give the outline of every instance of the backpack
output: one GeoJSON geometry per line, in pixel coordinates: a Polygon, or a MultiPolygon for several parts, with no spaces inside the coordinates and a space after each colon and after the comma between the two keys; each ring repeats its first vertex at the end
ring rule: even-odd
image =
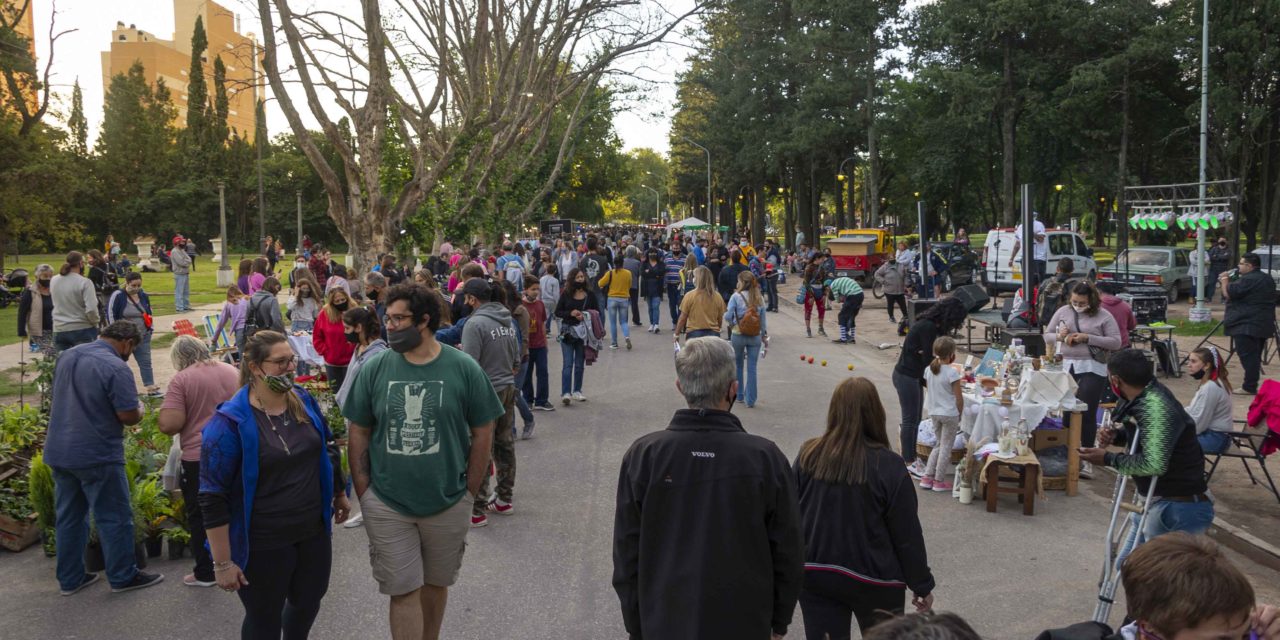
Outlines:
{"type": "Polygon", "coordinates": [[[1042,323],[1048,321],[1061,306],[1067,304],[1070,290],[1081,280],[1077,278],[1069,278],[1061,282],[1056,276],[1047,280],[1038,288],[1034,294],[1033,306],[1035,310],[1033,326],[1038,326],[1042,323]]]}
{"type": "Polygon", "coordinates": [[[246,312],[246,316],[244,328],[244,338],[247,340],[259,331],[269,329],[269,321],[266,323],[259,323],[259,315],[251,298],[246,312]]]}
{"type": "Polygon", "coordinates": [[[761,324],[758,309],[750,305],[743,294],[742,299],[747,308],[743,315],[737,320],[737,326],[740,334],[750,337],[760,336],[761,332],[761,324]]]}

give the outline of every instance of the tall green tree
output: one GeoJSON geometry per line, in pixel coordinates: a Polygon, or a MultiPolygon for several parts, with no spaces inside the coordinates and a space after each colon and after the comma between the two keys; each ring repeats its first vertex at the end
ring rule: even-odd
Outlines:
{"type": "Polygon", "coordinates": [[[78,156],[83,158],[88,156],[88,145],[87,138],[88,124],[84,112],[82,91],[77,77],[74,84],[71,102],[71,108],[67,123],[70,136],[70,149],[78,156]]]}
{"type": "Polygon", "coordinates": [[[186,125],[185,136],[198,143],[207,140],[208,124],[206,114],[209,96],[204,69],[204,65],[208,44],[207,36],[204,28],[202,16],[197,15],[190,44],[191,54],[188,76],[186,125]]]}

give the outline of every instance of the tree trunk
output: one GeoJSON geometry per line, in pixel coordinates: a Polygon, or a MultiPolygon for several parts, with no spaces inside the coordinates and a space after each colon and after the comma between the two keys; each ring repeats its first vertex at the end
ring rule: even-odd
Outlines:
{"type": "MultiPolygon", "coordinates": [[[[878,51],[874,26],[870,35],[869,60],[867,67],[865,111],[866,115],[868,162],[868,170],[864,188],[868,208],[864,212],[864,226],[874,227],[879,225],[880,215],[880,159],[878,153],[878,144],[875,111],[876,80],[875,63],[878,51]]],[[[850,180],[850,207],[852,207],[852,180],[850,180]]]]}
{"type": "Polygon", "coordinates": [[[752,191],[752,200],[754,204],[754,214],[751,219],[752,241],[758,244],[763,242],[767,235],[767,212],[766,203],[768,196],[768,187],[761,187],[760,189],[752,191]]]}
{"type": "Polygon", "coordinates": [[[1005,36],[1003,52],[1003,84],[1001,92],[1001,121],[1003,168],[1002,180],[1003,212],[1003,221],[1006,226],[1013,226],[1016,217],[1016,127],[1018,108],[1014,93],[1014,84],[1010,36],[1005,36]]]}

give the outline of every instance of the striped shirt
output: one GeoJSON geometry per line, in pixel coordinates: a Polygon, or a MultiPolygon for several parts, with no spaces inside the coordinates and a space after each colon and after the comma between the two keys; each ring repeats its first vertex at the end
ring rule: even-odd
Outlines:
{"type": "Polygon", "coordinates": [[[665,274],[664,283],[670,285],[679,285],[681,281],[680,278],[680,272],[684,265],[685,261],[683,257],[670,253],[668,253],[664,261],[665,265],[665,274]]]}

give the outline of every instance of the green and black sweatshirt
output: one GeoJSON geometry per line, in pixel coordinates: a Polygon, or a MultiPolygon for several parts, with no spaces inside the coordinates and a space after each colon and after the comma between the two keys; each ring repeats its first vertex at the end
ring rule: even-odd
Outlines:
{"type": "Polygon", "coordinates": [[[1207,489],[1203,469],[1203,454],[1196,437],[1195,423],[1179,402],[1165,386],[1153,380],[1137,397],[1130,401],[1120,403],[1113,417],[1124,424],[1123,430],[1116,434],[1114,444],[1124,446],[1131,441],[1136,431],[1140,428],[1139,441],[1134,454],[1110,452],[1106,454],[1105,463],[1122,474],[1133,476],[1140,491],[1146,494],[1152,477],[1158,477],[1156,495],[1164,497],[1189,497],[1204,493],[1207,489]]]}

